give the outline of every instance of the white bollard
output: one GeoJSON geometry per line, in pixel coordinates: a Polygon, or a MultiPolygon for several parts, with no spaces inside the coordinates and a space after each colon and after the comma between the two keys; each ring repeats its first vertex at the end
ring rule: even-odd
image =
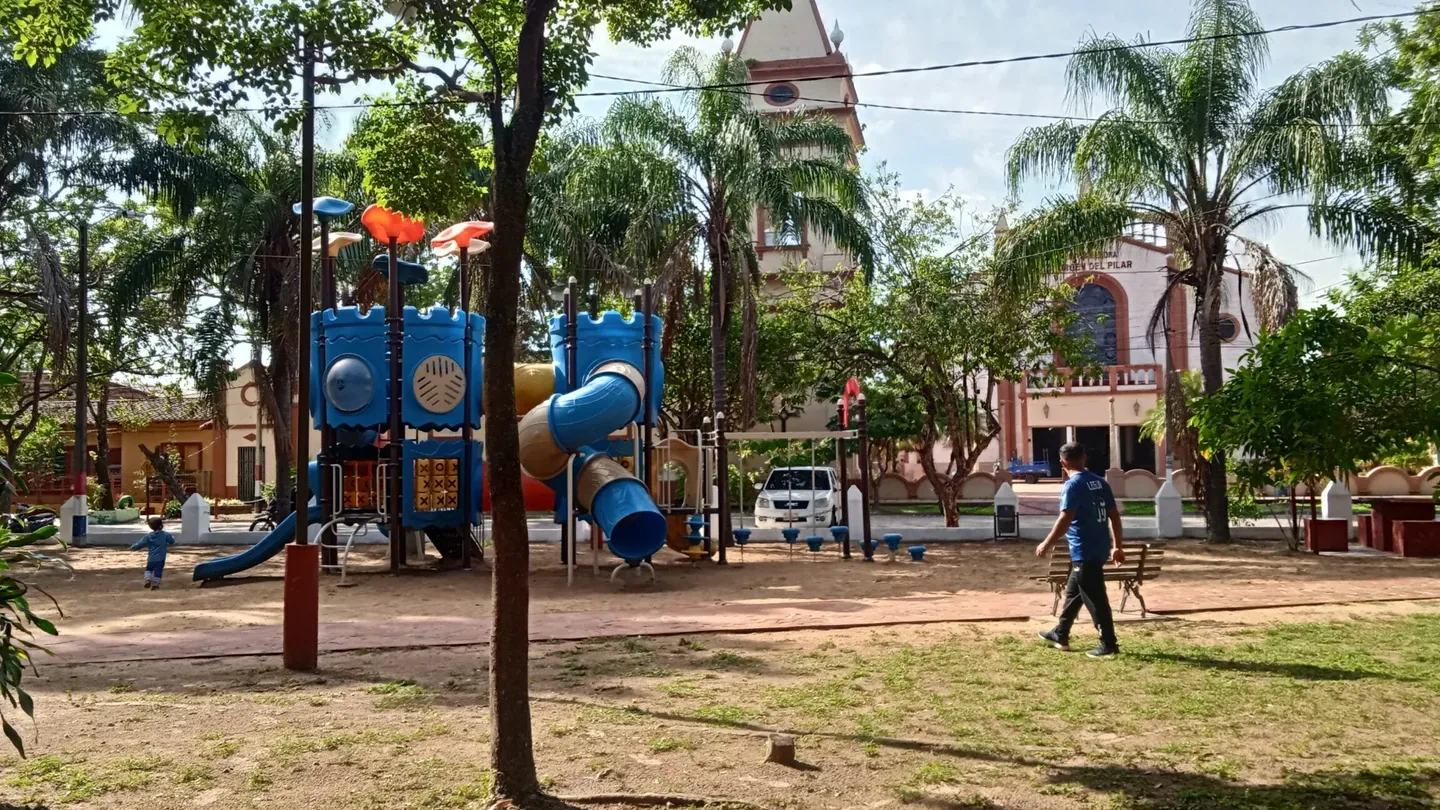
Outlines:
{"type": "Polygon", "coordinates": [[[1173,484],[1172,473],[1167,473],[1166,479],[1154,498],[1155,505],[1157,533],[1159,537],[1170,539],[1183,537],[1183,500],[1178,490],[1173,484]]]}
{"type": "MultiPolygon", "coordinates": [[[[62,506],[59,512],[58,531],[57,535],[59,539],[68,545],[76,545],[76,525],[82,520],[88,525],[88,500],[86,496],[80,495],[72,495],[62,506]]],[[[82,545],[85,540],[83,535],[78,539],[82,545]]]]}
{"type": "Polygon", "coordinates": [[[863,542],[863,511],[864,503],[862,494],[857,485],[851,484],[846,491],[845,495],[847,504],[850,524],[849,533],[852,543],[863,542]]]}
{"type": "Polygon", "coordinates": [[[1322,518],[1327,519],[1343,520],[1347,521],[1347,540],[1355,537],[1356,528],[1354,520],[1352,496],[1347,487],[1340,481],[1332,481],[1326,486],[1321,495],[1322,505],[1322,518]]]}
{"type": "Polygon", "coordinates": [[[995,513],[995,531],[997,538],[1001,536],[1013,538],[1019,537],[1018,496],[1009,482],[1004,482],[998,488],[993,501],[995,513]],[[1008,524],[1013,519],[1013,526],[1007,525],[1002,525],[1002,520],[1008,524]]]}
{"type": "Polygon", "coordinates": [[[995,506],[1006,505],[1018,507],[1019,499],[1010,482],[1006,481],[1000,485],[994,497],[995,506]]]}
{"type": "MultiPolygon", "coordinates": [[[[710,534],[713,543],[720,543],[720,533],[721,529],[720,516],[718,511],[709,516],[710,534]]],[[[717,485],[712,485],[710,489],[710,505],[713,507],[718,507],[719,501],[719,489],[717,485]]],[[[713,546],[718,549],[718,545],[713,546]]]]}
{"type": "Polygon", "coordinates": [[[195,493],[181,506],[181,543],[190,544],[199,543],[202,538],[210,532],[210,519],[211,511],[210,506],[199,493],[195,493]]]}

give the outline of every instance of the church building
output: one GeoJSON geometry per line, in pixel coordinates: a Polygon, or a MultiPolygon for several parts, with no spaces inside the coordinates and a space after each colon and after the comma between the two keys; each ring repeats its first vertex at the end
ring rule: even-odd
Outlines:
{"type": "MultiPolygon", "coordinates": [[[[1174,259],[1163,232],[1138,230],[1120,237],[1100,255],[1074,259],[1064,270],[1065,281],[1076,287],[1077,328],[1089,333],[1095,343],[1100,376],[1072,380],[1052,389],[1039,380],[1001,384],[994,407],[1001,428],[997,439],[979,461],[982,471],[1014,458],[1048,463],[1054,476],[1059,476],[1058,450],[1066,440],[1078,440],[1088,446],[1092,468],[1164,472],[1164,448],[1141,436],[1139,426],[1163,394],[1165,368],[1199,369],[1199,346],[1193,327],[1194,299],[1188,288],[1171,291],[1168,315],[1152,346],[1147,330],[1152,312],[1167,289],[1168,268],[1174,259]]],[[[826,24],[815,0],[795,0],[789,10],[768,11],[746,26],[735,53],[750,65],[753,109],[780,114],[819,114],[834,117],[850,134],[857,153],[864,145],[864,129],[855,110],[859,99],[842,44],[846,38],[837,21],[826,24]]],[[[779,297],[788,292],[780,279],[784,267],[805,261],[811,270],[844,274],[853,267],[853,259],[814,232],[787,236],[758,210],[755,219],[755,243],[768,296],[779,297]]],[[[1234,267],[1229,271],[1221,327],[1224,366],[1233,368],[1251,343],[1255,320],[1247,275],[1234,267]]],[[[823,430],[835,411],[832,403],[815,402],[771,430],[823,430]]],[[[901,473],[912,478],[921,476],[918,462],[912,460],[901,473]]],[[[1045,361],[1064,367],[1061,357],[1045,361]]]]}

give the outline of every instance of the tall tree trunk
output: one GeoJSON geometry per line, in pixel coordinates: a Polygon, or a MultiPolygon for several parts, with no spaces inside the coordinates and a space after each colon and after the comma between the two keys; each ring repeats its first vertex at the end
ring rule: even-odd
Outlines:
{"type": "Polygon", "coordinates": [[[110,393],[110,381],[108,376],[102,379],[100,392],[95,399],[95,425],[97,450],[95,464],[96,468],[95,473],[97,480],[101,483],[100,508],[104,510],[115,510],[115,501],[109,463],[110,442],[108,436],[110,393]]]}
{"type": "Polygon", "coordinates": [[[518,420],[514,386],[515,342],[529,202],[527,175],[547,106],[542,90],[546,20],[558,0],[526,0],[524,21],[517,42],[515,103],[509,125],[505,124],[501,97],[494,98],[488,107],[494,140],[492,269],[484,275],[486,371],[483,396],[495,543],[492,582],[492,624],[490,638],[490,734],[494,797],[530,807],[541,794],[534,761],[528,683],[529,548],[519,455],[518,420]]]}
{"type": "Polygon", "coordinates": [[[293,508],[293,482],[291,474],[295,461],[294,431],[295,427],[292,415],[293,394],[289,375],[277,367],[283,361],[282,352],[273,352],[271,365],[256,376],[265,377],[268,394],[262,391],[262,398],[266,402],[273,431],[275,464],[275,498],[276,514],[282,517],[287,516],[293,508]]]}
{"type": "MultiPolygon", "coordinates": [[[[1221,356],[1221,340],[1218,327],[1219,308],[1223,277],[1223,252],[1219,257],[1210,259],[1205,277],[1211,280],[1196,287],[1201,371],[1204,390],[1207,396],[1215,395],[1223,384],[1223,362],[1221,356]]],[[[1215,453],[1205,466],[1207,496],[1205,503],[1208,539],[1212,542],[1230,542],[1227,490],[1226,461],[1223,454],[1215,453]]]]}
{"type": "MultiPolygon", "coordinates": [[[[710,303],[712,366],[712,414],[724,414],[729,418],[726,387],[726,355],[731,297],[726,294],[728,259],[731,254],[728,233],[724,218],[724,192],[717,194],[717,201],[712,208],[707,243],[711,264],[710,303]]],[[[723,484],[728,474],[728,448],[722,443],[716,446],[716,478],[720,495],[717,543],[727,543],[730,536],[730,519],[727,487],[723,484]]]]}
{"type": "Polygon", "coordinates": [[[18,457],[19,442],[13,439],[10,429],[6,427],[2,432],[5,439],[5,446],[4,457],[9,469],[12,479],[10,483],[15,486],[12,493],[12,486],[0,486],[0,514],[8,514],[12,512],[15,496],[21,493],[21,488],[25,483],[24,478],[27,471],[22,472],[18,462],[18,457]]]}
{"type": "Polygon", "coordinates": [[[755,400],[757,394],[758,302],[747,261],[742,286],[743,301],[739,399],[733,417],[726,422],[729,429],[744,429],[754,423],[758,410],[758,404],[755,400]]]}
{"type": "Polygon", "coordinates": [[[528,694],[528,632],[529,564],[527,527],[519,461],[518,417],[514,399],[514,334],[520,285],[520,265],[525,226],[526,193],[523,169],[502,158],[497,149],[495,181],[495,228],[491,252],[495,269],[484,277],[487,303],[485,339],[486,365],[484,400],[494,543],[490,684],[491,692],[491,765],[495,773],[495,795],[518,800],[540,793],[534,762],[528,694]]]}

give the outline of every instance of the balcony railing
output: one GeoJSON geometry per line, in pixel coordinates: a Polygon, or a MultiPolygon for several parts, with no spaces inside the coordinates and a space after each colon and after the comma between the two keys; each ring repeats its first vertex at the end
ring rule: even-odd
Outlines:
{"type": "Polygon", "coordinates": [[[1027,381],[1027,388],[1029,392],[1050,393],[1151,392],[1160,392],[1163,388],[1163,371],[1159,364],[1105,366],[1099,373],[1076,375],[1070,368],[1053,368],[1044,373],[1030,375],[1027,381]]]}

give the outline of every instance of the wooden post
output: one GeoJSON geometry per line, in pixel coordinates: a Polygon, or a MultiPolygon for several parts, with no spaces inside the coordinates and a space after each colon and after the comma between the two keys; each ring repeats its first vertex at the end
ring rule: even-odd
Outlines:
{"type": "Polygon", "coordinates": [[[473,338],[470,314],[468,310],[470,291],[468,244],[459,248],[459,289],[460,303],[459,312],[464,319],[463,334],[463,357],[462,364],[465,384],[462,408],[462,443],[459,502],[461,513],[462,536],[461,541],[461,566],[468,571],[472,565],[472,551],[473,525],[470,517],[472,490],[474,483],[472,476],[472,454],[473,426],[471,420],[472,394],[473,383],[471,361],[473,338]]]}
{"type": "MultiPolygon", "coordinates": [[[[317,419],[320,435],[320,445],[317,455],[319,490],[317,494],[321,525],[326,527],[320,536],[322,566],[335,566],[339,562],[335,545],[336,531],[329,521],[341,510],[341,504],[331,503],[335,483],[331,477],[330,462],[334,454],[335,430],[329,424],[322,382],[317,419]]],[[[320,217],[319,221],[321,250],[320,262],[321,272],[321,314],[315,336],[318,369],[323,378],[327,362],[327,351],[324,332],[324,316],[335,304],[333,259],[329,255],[329,217],[320,217]]],[[[302,409],[302,420],[306,412],[302,409]]]]}
{"type": "MultiPolygon", "coordinates": [[[[655,393],[653,389],[653,380],[654,372],[652,354],[654,345],[653,322],[653,286],[647,282],[642,289],[642,305],[639,310],[644,320],[642,345],[643,359],[643,377],[646,390],[643,411],[642,459],[637,459],[637,466],[640,478],[649,488],[654,474],[652,469],[653,457],[652,433],[654,418],[650,404],[655,393]]],[[[658,490],[658,479],[654,479],[656,484],[658,490]]]]}
{"type": "MultiPolygon", "coordinates": [[[[847,493],[849,488],[848,479],[848,462],[846,440],[843,436],[836,438],[838,472],[839,476],[839,496],[841,503],[841,522],[852,530],[847,532],[843,545],[843,559],[851,559],[851,537],[853,530],[847,493]]],[[[837,401],[837,424],[843,432],[848,426],[845,419],[845,411],[841,401],[837,401]]]]}
{"type": "Polygon", "coordinates": [[[397,238],[392,235],[389,241],[388,281],[386,319],[388,327],[387,341],[389,350],[389,444],[387,448],[389,459],[387,505],[391,573],[397,573],[404,564],[406,553],[403,523],[402,465],[404,433],[401,416],[401,392],[403,333],[403,293],[399,278],[397,238]]]}
{"type": "Polygon", "coordinates": [[[865,395],[861,393],[857,399],[857,408],[858,448],[862,498],[862,541],[864,549],[873,549],[871,530],[871,493],[870,462],[869,457],[867,408],[865,395]]]}

